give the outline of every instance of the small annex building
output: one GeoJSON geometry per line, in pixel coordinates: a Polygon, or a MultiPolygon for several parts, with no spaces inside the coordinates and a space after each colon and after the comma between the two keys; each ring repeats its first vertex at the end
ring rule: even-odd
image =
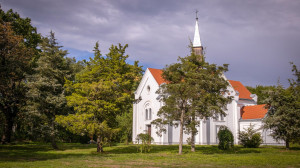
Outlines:
{"type": "MultiPolygon", "coordinates": [[[[268,110],[263,107],[266,105],[257,105],[257,97],[255,94],[251,94],[249,90],[239,81],[229,80],[224,76],[224,77],[230,84],[227,89],[229,91],[223,96],[233,96],[233,100],[227,105],[226,116],[221,115],[206,119],[200,120],[200,125],[197,127],[198,133],[195,138],[195,144],[217,144],[218,142],[217,133],[221,125],[227,126],[232,132],[234,136],[234,143],[238,145],[238,133],[249,127],[250,125],[254,125],[254,128],[259,130],[262,135],[263,140],[263,144],[280,144],[273,139],[270,135],[270,130],[266,130],[262,129],[262,120],[266,115],[268,110]]],[[[155,126],[151,124],[152,121],[158,118],[157,113],[162,106],[164,105],[159,96],[156,92],[162,84],[167,83],[162,77],[162,69],[147,68],[135,93],[135,98],[136,100],[133,105],[133,125],[132,132],[133,142],[136,143],[136,138],[139,133],[149,133],[153,138],[155,144],[179,144],[179,127],[170,126],[166,126],[166,132],[159,136],[157,135],[155,126]]],[[[193,44],[193,48],[196,54],[201,54],[203,50],[200,38],[200,35],[198,25],[198,19],[196,18],[195,32],[193,44]]],[[[187,144],[187,139],[191,136],[184,133],[183,142],[187,144]]]]}

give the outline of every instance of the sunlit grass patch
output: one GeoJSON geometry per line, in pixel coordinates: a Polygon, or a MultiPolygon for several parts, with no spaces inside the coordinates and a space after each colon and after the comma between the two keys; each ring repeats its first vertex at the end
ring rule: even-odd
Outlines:
{"type": "Polygon", "coordinates": [[[183,154],[178,156],[178,145],[153,145],[151,151],[148,153],[139,153],[137,145],[120,145],[104,148],[104,153],[96,153],[96,144],[59,144],[59,150],[52,150],[49,144],[34,143],[32,144],[0,145],[0,167],[300,167],[300,149],[296,147],[286,151],[284,147],[272,146],[265,146],[258,148],[242,148],[241,146],[237,146],[233,149],[228,151],[219,150],[217,146],[211,145],[196,146],[196,152],[194,153],[190,152],[190,147],[186,145],[183,148],[183,154]]]}

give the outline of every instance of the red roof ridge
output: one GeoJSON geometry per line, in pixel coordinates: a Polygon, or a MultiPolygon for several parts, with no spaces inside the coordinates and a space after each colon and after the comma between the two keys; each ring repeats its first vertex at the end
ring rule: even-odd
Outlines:
{"type": "Polygon", "coordinates": [[[260,119],[264,118],[266,114],[268,111],[269,110],[265,108],[266,106],[266,104],[262,104],[260,105],[253,105],[243,106],[241,109],[241,116],[242,120],[255,119],[260,119]]]}
{"type": "Polygon", "coordinates": [[[235,90],[239,92],[239,98],[244,99],[248,99],[252,100],[251,96],[250,98],[251,93],[240,81],[228,80],[231,85],[234,89],[235,90]]]}
{"type": "Polygon", "coordinates": [[[149,68],[148,68],[150,72],[158,84],[159,85],[164,84],[162,83],[166,83],[162,76],[163,71],[161,69],[149,68]]]}

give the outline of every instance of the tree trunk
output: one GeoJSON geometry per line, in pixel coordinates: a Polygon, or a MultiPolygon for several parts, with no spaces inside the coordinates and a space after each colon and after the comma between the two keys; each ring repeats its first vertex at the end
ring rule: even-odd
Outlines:
{"type": "Polygon", "coordinates": [[[56,143],[55,136],[52,136],[51,139],[51,145],[53,149],[57,150],[58,148],[57,144],[56,143]]]}
{"type": "Polygon", "coordinates": [[[1,143],[3,144],[10,143],[11,141],[11,137],[12,129],[14,121],[14,116],[10,114],[12,114],[13,113],[9,111],[9,108],[3,110],[7,110],[3,113],[5,113],[5,118],[4,131],[3,131],[4,133],[2,137],[1,143]]]}
{"type": "Polygon", "coordinates": [[[191,152],[195,152],[195,131],[192,131],[191,136],[191,152]]]}
{"type": "Polygon", "coordinates": [[[195,136],[196,132],[195,123],[195,116],[192,116],[192,124],[191,127],[192,127],[191,131],[192,129],[191,134],[191,152],[195,152],[195,136]]]}
{"type": "Polygon", "coordinates": [[[180,135],[179,139],[180,137],[179,142],[179,155],[183,154],[182,153],[183,139],[183,132],[184,118],[185,111],[183,110],[181,111],[180,126],[180,135]]]}
{"type": "Polygon", "coordinates": [[[289,139],[286,139],[285,144],[286,142],[286,150],[289,150],[289,139]]]}
{"type": "Polygon", "coordinates": [[[55,129],[55,125],[54,121],[49,121],[52,122],[51,125],[51,136],[50,134],[52,148],[56,150],[58,149],[58,147],[56,143],[55,129]]]}
{"type": "Polygon", "coordinates": [[[98,135],[97,138],[97,151],[98,153],[102,153],[103,151],[103,146],[100,135],[98,135]]]}

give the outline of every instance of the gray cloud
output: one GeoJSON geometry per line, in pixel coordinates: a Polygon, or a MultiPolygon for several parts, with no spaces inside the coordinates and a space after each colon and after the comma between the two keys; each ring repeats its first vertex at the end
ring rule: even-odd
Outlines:
{"type": "Polygon", "coordinates": [[[226,74],[229,79],[239,80],[246,85],[275,85],[279,77],[283,84],[287,86],[287,78],[291,77],[291,67],[288,62],[294,61],[300,67],[300,1],[294,0],[251,0],[246,1],[230,0],[214,0],[210,1],[188,0],[184,1],[160,0],[121,0],[111,1],[107,0],[95,1],[66,0],[62,1],[56,0],[49,1],[45,0],[0,0],[3,9],[12,8],[24,17],[30,17],[40,33],[47,35],[50,30],[56,31],[56,36],[63,46],[70,49],[70,56],[74,55],[79,58],[77,50],[81,53],[91,52],[96,41],[100,42],[102,53],[107,53],[111,44],[129,44],[128,52],[131,60],[138,60],[144,65],[162,69],[167,64],[175,63],[178,56],[184,56],[188,55],[189,38],[193,38],[195,15],[194,10],[199,9],[199,19],[202,44],[206,47],[206,57],[209,62],[219,64],[228,63],[230,70],[226,74]]]}

